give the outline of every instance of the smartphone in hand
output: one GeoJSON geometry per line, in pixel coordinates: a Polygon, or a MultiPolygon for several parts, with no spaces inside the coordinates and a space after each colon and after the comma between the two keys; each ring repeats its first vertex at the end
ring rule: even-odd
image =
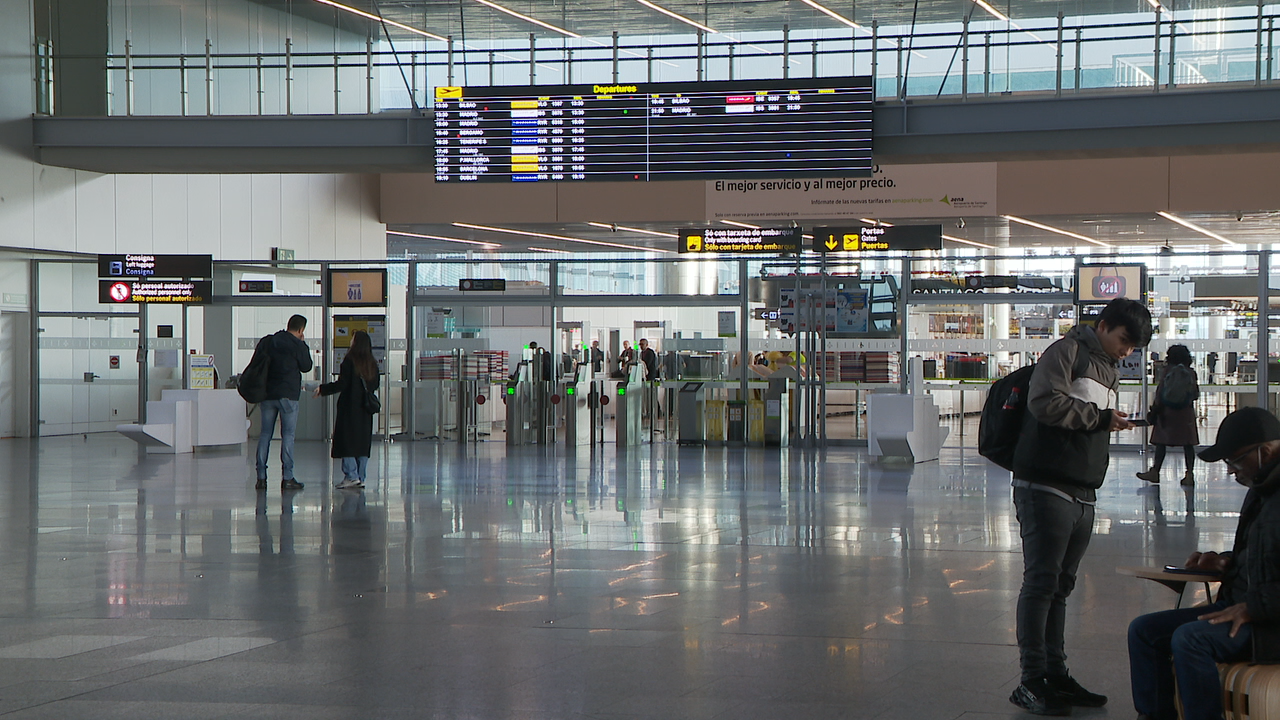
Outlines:
{"type": "Polygon", "coordinates": [[[1129,422],[1136,426],[1143,427],[1150,426],[1150,421],[1146,418],[1136,417],[1128,418],[1129,422]]]}

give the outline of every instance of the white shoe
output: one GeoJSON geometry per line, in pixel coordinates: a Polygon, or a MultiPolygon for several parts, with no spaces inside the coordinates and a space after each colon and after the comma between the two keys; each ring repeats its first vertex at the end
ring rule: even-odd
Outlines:
{"type": "Polygon", "coordinates": [[[347,478],[335,485],[336,489],[360,489],[364,487],[363,482],[356,478],[347,478]]]}

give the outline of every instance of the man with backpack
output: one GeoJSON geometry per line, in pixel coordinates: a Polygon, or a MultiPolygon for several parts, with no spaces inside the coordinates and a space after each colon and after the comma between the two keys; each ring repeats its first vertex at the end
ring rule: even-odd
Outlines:
{"type": "Polygon", "coordinates": [[[262,339],[255,351],[255,356],[262,351],[270,361],[266,381],[265,398],[259,403],[261,426],[256,458],[257,490],[267,490],[267,464],[271,441],[278,417],[280,428],[281,490],[300,490],[305,486],[294,477],[293,452],[302,374],[313,369],[312,353],[304,342],[307,319],[295,313],[289,320],[286,328],[262,339]]]}
{"type": "Polygon", "coordinates": [[[1135,427],[1116,407],[1117,362],[1151,340],[1151,317],[1147,307],[1136,301],[1118,297],[1110,302],[1098,317],[1095,328],[1080,323],[1044,352],[1030,377],[1022,428],[1013,457],[1013,497],[1023,545],[1024,575],[1017,606],[1017,637],[1020,653],[1021,681],[1009,701],[1036,715],[1068,715],[1072,706],[1101,707],[1108,698],[1085,690],[1068,672],[1063,642],[1067,599],[1075,585],[1076,572],[1092,535],[1097,490],[1103,483],[1109,464],[1110,432],[1135,427]]]}

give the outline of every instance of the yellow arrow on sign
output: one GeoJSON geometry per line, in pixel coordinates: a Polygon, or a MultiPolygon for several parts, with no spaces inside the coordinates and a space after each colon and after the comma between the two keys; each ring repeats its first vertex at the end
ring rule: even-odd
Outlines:
{"type": "Polygon", "coordinates": [[[825,243],[828,250],[835,250],[837,243],[834,237],[829,236],[825,243]]]}

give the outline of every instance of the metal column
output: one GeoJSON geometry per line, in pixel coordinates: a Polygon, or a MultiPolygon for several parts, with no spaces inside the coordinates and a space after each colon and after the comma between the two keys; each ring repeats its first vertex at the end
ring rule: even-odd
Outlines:
{"type": "Polygon", "coordinates": [[[1262,250],[1258,257],[1258,321],[1257,352],[1258,358],[1256,375],[1257,379],[1257,403],[1259,407],[1270,409],[1269,394],[1269,336],[1270,302],[1269,279],[1271,250],[1262,250]]]}

